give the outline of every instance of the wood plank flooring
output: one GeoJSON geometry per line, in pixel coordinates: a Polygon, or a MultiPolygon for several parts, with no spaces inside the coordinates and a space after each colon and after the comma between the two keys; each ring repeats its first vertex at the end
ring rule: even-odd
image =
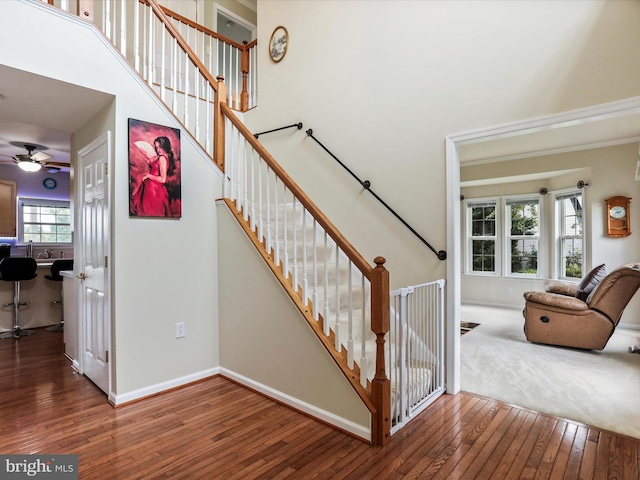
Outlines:
{"type": "Polygon", "coordinates": [[[222,378],[217,377],[145,400],[117,408],[110,407],[104,394],[82,376],[72,372],[69,361],[62,355],[62,334],[39,329],[37,334],[17,340],[0,340],[0,454],[78,454],[80,479],[378,479],[581,479],[639,479],[640,441],[466,393],[443,396],[399,433],[383,448],[371,446],[222,378]]]}

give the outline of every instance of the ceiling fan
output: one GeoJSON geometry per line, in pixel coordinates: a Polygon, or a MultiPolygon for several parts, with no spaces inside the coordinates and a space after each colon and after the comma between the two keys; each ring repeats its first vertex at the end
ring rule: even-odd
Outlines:
{"type": "Polygon", "coordinates": [[[0,160],[0,162],[10,162],[15,163],[23,170],[27,172],[34,172],[40,170],[43,166],[49,168],[50,172],[58,170],[63,167],[68,167],[69,165],[64,163],[47,161],[53,157],[45,152],[33,152],[38,148],[45,148],[30,144],[24,144],[25,149],[27,150],[27,154],[17,154],[14,156],[5,155],[0,153],[0,155],[12,159],[10,160],[0,160]]]}

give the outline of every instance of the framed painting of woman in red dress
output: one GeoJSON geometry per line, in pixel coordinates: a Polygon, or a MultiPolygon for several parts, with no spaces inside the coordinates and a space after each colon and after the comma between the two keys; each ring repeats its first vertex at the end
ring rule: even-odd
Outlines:
{"type": "Polygon", "coordinates": [[[141,217],[160,217],[181,218],[181,193],[180,130],[130,118],[128,123],[129,145],[129,170],[130,216],[141,217]]]}

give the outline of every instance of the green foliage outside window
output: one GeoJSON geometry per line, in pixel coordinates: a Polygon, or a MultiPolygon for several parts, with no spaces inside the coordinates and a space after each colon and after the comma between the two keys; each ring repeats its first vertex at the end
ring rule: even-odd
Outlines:
{"type": "Polygon", "coordinates": [[[488,238],[476,238],[472,239],[472,270],[475,272],[494,272],[496,267],[495,264],[495,245],[496,225],[496,208],[495,203],[481,206],[472,206],[472,220],[471,231],[472,237],[490,237],[488,238]]]}
{"type": "Polygon", "coordinates": [[[511,238],[511,273],[528,274],[536,274],[538,271],[538,242],[537,237],[539,230],[538,205],[532,202],[524,202],[511,204],[511,235],[526,238],[511,238]]]}
{"type": "Polygon", "coordinates": [[[582,252],[577,250],[573,250],[570,254],[565,257],[565,276],[571,278],[582,278],[582,252]]]}

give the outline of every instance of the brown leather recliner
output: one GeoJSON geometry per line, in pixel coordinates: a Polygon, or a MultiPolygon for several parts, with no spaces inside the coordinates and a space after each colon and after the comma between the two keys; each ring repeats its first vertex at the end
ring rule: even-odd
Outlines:
{"type": "Polygon", "coordinates": [[[525,320],[524,330],[526,338],[530,342],[586,349],[603,350],[615,329],[625,307],[640,287],[640,264],[625,264],[612,271],[600,282],[584,301],[575,296],[576,289],[570,286],[549,286],[546,292],[525,292],[524,297],[526,301],[523,313],[525,320]]]}

